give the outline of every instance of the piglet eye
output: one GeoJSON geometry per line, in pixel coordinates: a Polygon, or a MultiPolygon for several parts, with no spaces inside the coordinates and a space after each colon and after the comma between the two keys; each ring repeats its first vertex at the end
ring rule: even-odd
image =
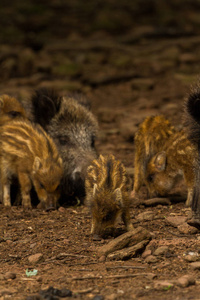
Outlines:
{"type": "Polygon", "coordinates": [[[112,213],[110,212],[108,213],[104,216],[103,221],[106,221],[104,222],[111,220],[112,218],[112,213]]]}
{"type": "Polygon", "coordinates": [[[14,111],[10,111],[8,114],[12,117],[14,118],[20,116],[21,115],[20,112],[14,111]]]}
{"type": "Polygon", "coordinates": [[[94,148],[95,144],[95,136],[92,136],[91,141],[91,147],[94,148]]]}
{"type": "Polygon", "coordinates": [[[151,182],[154,180],[154,174],[150,174],[147,178],[148,181],[151,182]]]}
{"type": "Polygon", "coordinates": [[[59,191],[60,189],[60,184],[59,184],[56,189],[56,191],[59,191]]]}
{"type": "Polygon", "coordinates": [[[60,136],[59,138],[58,136],[59,142],[61,145],[65,145],[69,144],[69,138],[66,136],[60,136]]]}
{"type": "Polygon", "coordinates": [[[39,184],[41,189],[44,189],[44,185],[40,182],[39,184]]]}

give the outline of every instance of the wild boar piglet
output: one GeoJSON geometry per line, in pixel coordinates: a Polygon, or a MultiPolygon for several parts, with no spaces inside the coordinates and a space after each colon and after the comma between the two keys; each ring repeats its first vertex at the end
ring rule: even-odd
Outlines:
{"type": "Polygon", "coordinates": [[[190,142],[185,133],[183,129],[170,137],[166,145],[165,151],[161,151],[154,155],[151,159],[147,166],[146,179],[148,183],[150,194],[152,196],[157,194],[164,195],[168,194],[175,185],[180,179],[184,178],[188,189],[188,194],[186,204],[186,206],[191,206],[193,196],[195,181],[195,167],[198,158],[198,154],[197,147],[190,142]]]}
{"type": "Polygon", "coordinates": [[[130,201],[129,195],[127,187],[127,176],[125,168],[123,164],[119,161],[115,159],[114,155],[104,156],[100,155],[98,159],[94,160],[87,170],[87,174],[85,183],[86,191],[86,199],[85,204],[90,208],[92,219],[91,233],[100,236],[105,234],[107,228],[112,228],[116,224],[117,218],[121,216],[127,230],[133,229],[133,226],[130,220],[130,215],[129,211],[130,201]]]}
{"type": "Polygon", "coordinates": [[[140,124],[137,132],[136,132],[134,141],[135,147],[134,170],[135,168],[134,175],[134,183],[133,190],[130,197],[134,198],[136,196],[140,189],[144,183],[147,187],[149,193],[148,181],[146,181],[146,177],[147,165],[151,158],[158,152],[162,150],[166,142],[171,135],[175,133],[175,129],[167,119],[161,115],[156,116],[152,116],[148,117],[140,124]]]}
{"type": "Polygon", "coordinates": [[[55,208],[60,194],[60,183],[63,173],[63,169],[62,160],[59,155],[56,146],[52,140],[40,126],[24,120],[25,121],[13,121],[1,126],[0,131],[0,176],[3,194],[3,204],[6,206],[11,206],[10,191],[10,186],[14,177],[17,177],[21,189],[22,205],[30,209],[31,205],[30,191],[33,185],[40,201],[40,206],[48,209],[55,208]]]}

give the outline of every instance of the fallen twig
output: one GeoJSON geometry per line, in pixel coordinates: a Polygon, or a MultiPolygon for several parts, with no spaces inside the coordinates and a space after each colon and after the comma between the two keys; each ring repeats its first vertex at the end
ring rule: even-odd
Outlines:
{"type": "Polygon", "coordinates": [[[107,272],[109,270],[118,269],[122,268],[123,269],[144,269],[147,267],[137,266],[117,266],[113,267],[106,267],[107,272]]]}
{"type": "Polygon", "coordinates": [[[72,267],[77,266],[85,266],[91,264],[98,264],[98,262],[86,262],[88,263],[84,263],[70,264],[68,265],[69,267],[74,266],[72,267]]]}
{"type": "Polygon", "coordinates": [[[57,259],[61,260],[67,257],[73,256],[75,257],[88,258],[88,256],[76,254],[68,253],[61,253],[56,256],[52,257],[48,259],[45,260],[48,261],[49,261],[57,259]]]}
{"type": "Polygon", "coordinates": [[[150,277],[152,279],[156,277],[156,274],[150,273],[136,273],[136,274],[118,275],[114,275],[106,276],[100,275],[96,276],[90,275],[82,277],[79,277],[67,278],[67,280],[81,280],[98,279],[119,279],[135,277],[139,276],[143,276],[150,277]]]}

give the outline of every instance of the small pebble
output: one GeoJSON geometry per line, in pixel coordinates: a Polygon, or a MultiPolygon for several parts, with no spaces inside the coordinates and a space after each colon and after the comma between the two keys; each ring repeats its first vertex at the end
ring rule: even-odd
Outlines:
{"type": "Polygon", "coordinates": [[[158,261],[157,257],[153,256],[154,255],[150,255],[146,257],[145,261],[148,263],[156,263],[158,261]]]}
{"type": "Polygon", "coordinates": [[[197,262],[193,262],[189,265],[194,269],[196,269],[200,270],[200,262],[199,261],[197,262]]]}
{"type": "Polygon", "coordinates": [[[167,253],[169,249],[167,246],[163,246],[159,247],[155,250],[154,255],[158,256],[159,255],[163,255],[167,253]]]}
{"type": "Polygon", "coordinates": [[[99,262],[105,262],[106,260],[106,256],[102,255],[104,256],[102,256],[99,258],[99,262]]]}
{"type": "Polygon", "coordinates": [[[142,258],[145,258],[153,253],[152,252],[151,250],[145,250],[142,254],[142,258]]]}
{"type": "Polygon", "coordinates": [[[43,260],[43,254],[42,253],[38,253],[33,255],[32,255],[28,257],[28,259],[29,263],[33,264],[37,264],[39,262],[43,260]]]}
{"type": "Polygon", "coordinates": [[[185,275],[181,277],[178,279],[178,285],[182,286],[183,287],[187,287],[191,285],[194,285],[195,284],[195,280],[192,276],[188,275],[185,275]]]}
{"type": "Polygon", "coordinates": [[[16,278],[16,274],[12,272],[6,272],[4,276],[6,280],[7,279],[15,279],[16,278]]]}
{"type": "Polygon", "coordinates": [[[175,285],[171,282],[167,281],[156,281],[154,284],[154,288],[157,290],[168,290],[173,288],[174,286],[175,285]]]}
{"type": "Polygon", "coordinates": [[[65,208],[61,206],[61,207],[58,208],[58,211],[61,213],[65,213],[66,209],[65,208]]]}
{"type": "Polygon", "coordinates": [[[200,260],[200,257],[195,255],[191,255],[187,254],[189,255],[184,256],[184,259],[189,262],[195,262],[199,260],[200,260]]]}

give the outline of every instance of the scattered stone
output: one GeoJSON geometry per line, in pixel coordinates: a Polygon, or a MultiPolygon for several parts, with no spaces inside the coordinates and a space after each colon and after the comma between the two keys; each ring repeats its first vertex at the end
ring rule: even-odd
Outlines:
{"type": "Polygon", "coordinates": [[[42,261],[44,258],[42,253],[39,253],[32,255],[28,257],[28,259],[29,263],[34,264],[36,264],[42,261]]]}
{"type": "Polygon", "coordinates": [[[178,230],[182,233],[185,234],[196,234],[199,230],[196,228],[192,226],[191,226],[185,222],[185,223],[182,224],[178,226],[178,230]]]}
{"type": "Polygon", "coordinates": [[[153,255],[150,255],[146,257],[145,261],[150,264],[151,263],[156,263],[158,261],[157,257],[153,255]]]}
{"type": "Polygon", "coordinates": [[[65,213],[66,209],[65,208],[61,206],[61,207],[58,208],[58,211],[61,213],[65,213]]]}
{"type": "Polygon", "coordinates": [[[138,216],[134,217],[139,221],[153,220],[155,217],[155,212],[151,211],[146,211],[142,213],[141,212],[138,216]]]}
{"type": "Polygon", "coordinates": [[[154,284],[154,288],[157,290],[168,290],[174,287],[174,284],[172,282],[168,281],[156,281],[154,284]]]}
{"type": "Polygon", "coordinates": [[[7,242],[6,243],[9,245],[10,245],[14,242],[13,241],[9,239],[5,241],[7,242]]]}
{"type": "Polygon", "coordinates": [[[198,253],[196,252],[189,252],[188,254],[184,256],[184,259],[189,262],[195,262],[199,260],[200,260],[200,257],[198,253]]]}
{"type": "Polygon", "coordinates": [[[38,244],[36,243],[32,243],[34,244],[30,244],[30,248],[32,249],[33,248],[38,244]]]}
{"type": "Polygon", "coordinates": [[[149,240],[151,239],[151,235],[150,234],[146,229],[141,227],[137,227],[137,228],[123,234],[113,240],[107,244],[98,249],[98,251],[101,256],[104,255],[106,256],[107,255],[118,250],[120,250],[126,247],[130,247],[135,245],[140,242],[144,240],[149,240]]]}
{"type": "Polygon", "coordinates": [[[190,275],[185,275],[179,278],[177,283],[178,285],[183,287],[187,287],[191,285],[195,285],[196,282],[195,281],[194,277],[193,277],[190,275]]]}
{"type": "Polygon", "coordinates": [[[150,250],[146,250],[142,253],[141,257],[144,258],[145,258],[152,254],[152,251],[150,250]]]}
{"type": "Polygon", "coordinates": [[[99,262],[105,262],[106,261],[106,257],[107,256],[103,255],[99,258],[99,262]]]}
{"type": "Polygon", "coordinates": [[[163,246],[159,247],[155,250],[154,255],[159,256],[159,255],[163,255],[167,253],[169,249],[168,246],[163,246]]]}
{"type": "Polygon", "coordinates": [[[195,270],[197,270],[195,269],[200,270],[200,261],[196,262],[193,262],[189,265],[195,270]]]}
{"type": "Polygon", "coordinates": [[[16,274],[12,272],[6,272],[4,276],[6,280],[7,279],[15,279],[16,278],[16,274]]]}
{"type": "Polygon", "coordinates": [[[176,216],[172,217],[167,217],[165,220],[171,225],[175,227],[177,227],[182,224],[185,223],[187,218],[183,216],[176,216]]]}

